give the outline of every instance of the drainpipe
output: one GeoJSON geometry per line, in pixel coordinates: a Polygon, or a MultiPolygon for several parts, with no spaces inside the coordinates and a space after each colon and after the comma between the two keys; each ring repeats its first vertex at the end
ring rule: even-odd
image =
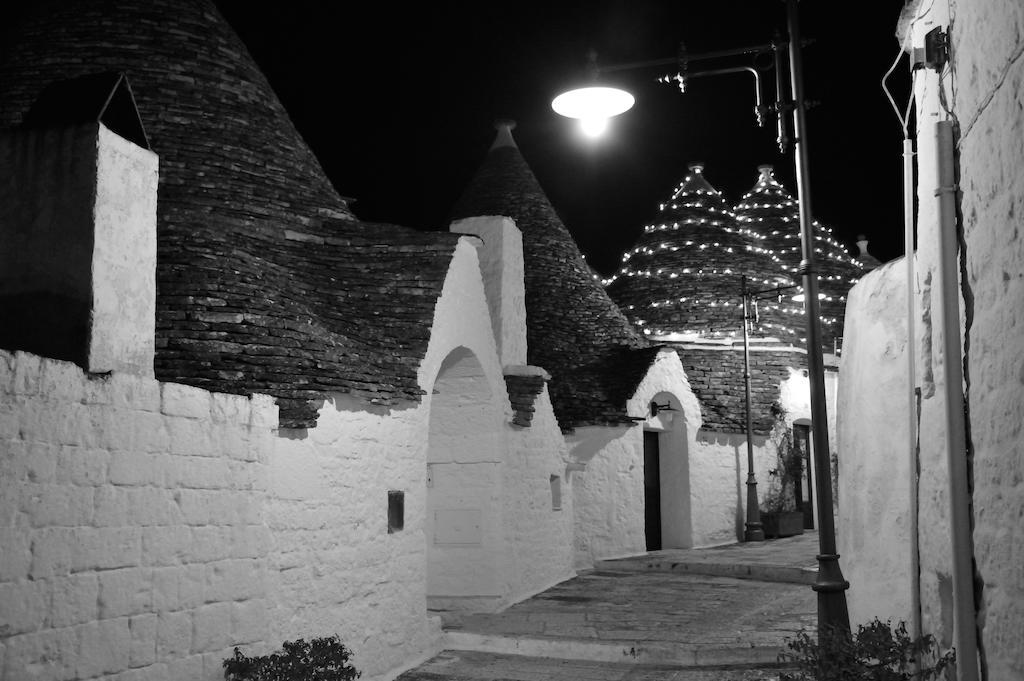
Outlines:
{"type": "Polygon", "coordinates": [[[918,499],[919,471],[917,434],[916,341],[915,294],[916,290],[915,271],[914,226],[913,142],[905,132],[903,148],[904,240],[906,268],[907,302],[906,308],[907,320],[907,396],[909,491],[909,535],[911,543],[910,567],[911,571],[911,634],[916,641],[922,634],[920,591],[920,562],[919,558],[918,499]]]}
{"type": "Polygon", "coordinates": [[[959,270],[955,197],[958,189],[955,185],[953,129],[950,120],[936,123],[937,161],[937,187],[934,194],[938,198],[939,256],[937,265],[942,307],[943,353],[943,375],[945,384],[946,446],[948,463],[951,545],[953,564],[954,618],[958,676],[961,681],[978,681],[978,659],[976,617],[973,588],[973,555],[967,463],[959,305],[959,270]]]}

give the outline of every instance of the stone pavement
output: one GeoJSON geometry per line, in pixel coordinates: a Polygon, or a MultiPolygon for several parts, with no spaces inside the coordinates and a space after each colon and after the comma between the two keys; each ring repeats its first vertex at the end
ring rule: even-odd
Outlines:
{"type": "Polygon", "coordinates": [[[803,535],[760,542],[737,543],[702,549],[671,549],[651,552],[633,557],[598,562],[594,567],[603,569],[658,570],[762,580],[812,584],[817,574],[818,535],[816,531],[805,531],[803,535]]]}
{"type": "Polygon", "coordinates": [[[813,532],[794,538],[705,549],[661,551],[614,561],[603,561],[596,567],[499,613],[460,615],[443,613],[446,651],[398,677],[398,681],[473,681],[481,679],[516,681],[621,681],[752,681],[778,678],[777,656],[787,638],[816,624],[816,597],[806,582],[812,578],[818,536],[813,532]]]}

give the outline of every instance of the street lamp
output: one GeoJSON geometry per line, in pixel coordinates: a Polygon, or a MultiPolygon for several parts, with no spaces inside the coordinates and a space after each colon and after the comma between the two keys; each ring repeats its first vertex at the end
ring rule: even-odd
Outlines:
{"type": "MultiPolygon", "coordinates": [[[[785,0],[787,16],[788,42],[776,40],[769,44],[702,54],[681,54],[675,59],[633,63],[603,68],[598,71],[621,70],[674,64],[678,66],[678,73],[664,80],[675,80],[683,92],[688,78],[751,71],[755,75],[756,109],[759,123],[763,123],[762,113],[767,108],[775,110],[777,120],[779,149],[783,152],[788,144],[786,113],[792,109],[793,137],[798,195],[802,259],[798,271],[802,278],[807,334],[807,349],[814,457],[817,470],[815,485],[818,502],[819,534],[818,574],[813,588],[817,594],[819,634],[829,627],[839,627],[849,630],[849,618],[845,592],[850,585],[843,577],[838,561],[836,546],[824,377],[818,297],[817,272],[814,261],[814,240],[811,209],[801,42],[796,0],[785,0]],[[768,108],[761,101],[761,84],[756,67],[741,67],[695,71],[688,68],[690,62],[737,56],[774,56],[776,101],[768,108]],[[784,101],[783,57],[788,46],[789,78],[792,101],[784,101]]],[[[620,102],[620,111],[613,107],[588,110],[585,116],[570,116],[590,120],[606,118],[623,113],[620,102]]]]}
{"type": "Polygon", "coordinates": [[[760,519],[756,478],[754,473],[751,380],[749,352],[749,337],[748,330],[751,319],[749,309],[750,304],[762,299],[781,296],[783,291],[798,288],[797,285],[778,286],[770,289],[751,291],[747,290],[747,278],[744,274],[741,278],[741,287],[743,322],[744,376],[747,459],[748,474],[746,483],[747,489],[744,541],[763,541],[765,537],[760,519]]]}

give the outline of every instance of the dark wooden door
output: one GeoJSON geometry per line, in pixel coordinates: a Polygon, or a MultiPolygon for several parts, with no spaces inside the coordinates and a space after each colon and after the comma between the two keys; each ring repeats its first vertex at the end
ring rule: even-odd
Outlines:
{"type": "Polygon", "coordinates": [[[646,547],[648,551],[660,550],[662,546],[661,513],[661,498],[659,438],[658,432],[644,431],[644,486],[645,508],[645,527],[646,547]]]}
{"type": "Polygon", "coordinates": [[[798,508],[803,512],[805,529],[814,529],[813,488],[810,441],[810,426],[805,424],[793,424],[793,444],[802,466],[802,474],[798,476],[795,482],[795,491],[798,508]]]}

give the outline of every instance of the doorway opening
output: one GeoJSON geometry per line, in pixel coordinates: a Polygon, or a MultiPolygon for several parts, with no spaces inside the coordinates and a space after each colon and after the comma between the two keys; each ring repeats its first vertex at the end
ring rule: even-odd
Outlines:
{"type": "Polygon", "coordinates": [[[429,609],[486,610],[499,602],[504,592],[501,502],[501,456],[500,437],[502,417],[480,361],[468,348],[461,347],[452,351],[444,361],[432,388],[427,454],[425,535],[427,566],[427,601],[429,609]]]}
{"type": "Polygon", "coordinates": [[[661,484],[661,471],[659,433],[655,431],[644,431],[644,492],[645,514],[645,529],[646,551],[662,550],[661,484]]]}
{"type": "Polygon", "coordinates": [[[793,441],[794,449],[801,463],[801,474],[795,479],[795,495],[798,509],[803,512],[803,529],[814,529],[814,514],[813,481],[811,451],[810,424],[793,423],[793,441]]]}

